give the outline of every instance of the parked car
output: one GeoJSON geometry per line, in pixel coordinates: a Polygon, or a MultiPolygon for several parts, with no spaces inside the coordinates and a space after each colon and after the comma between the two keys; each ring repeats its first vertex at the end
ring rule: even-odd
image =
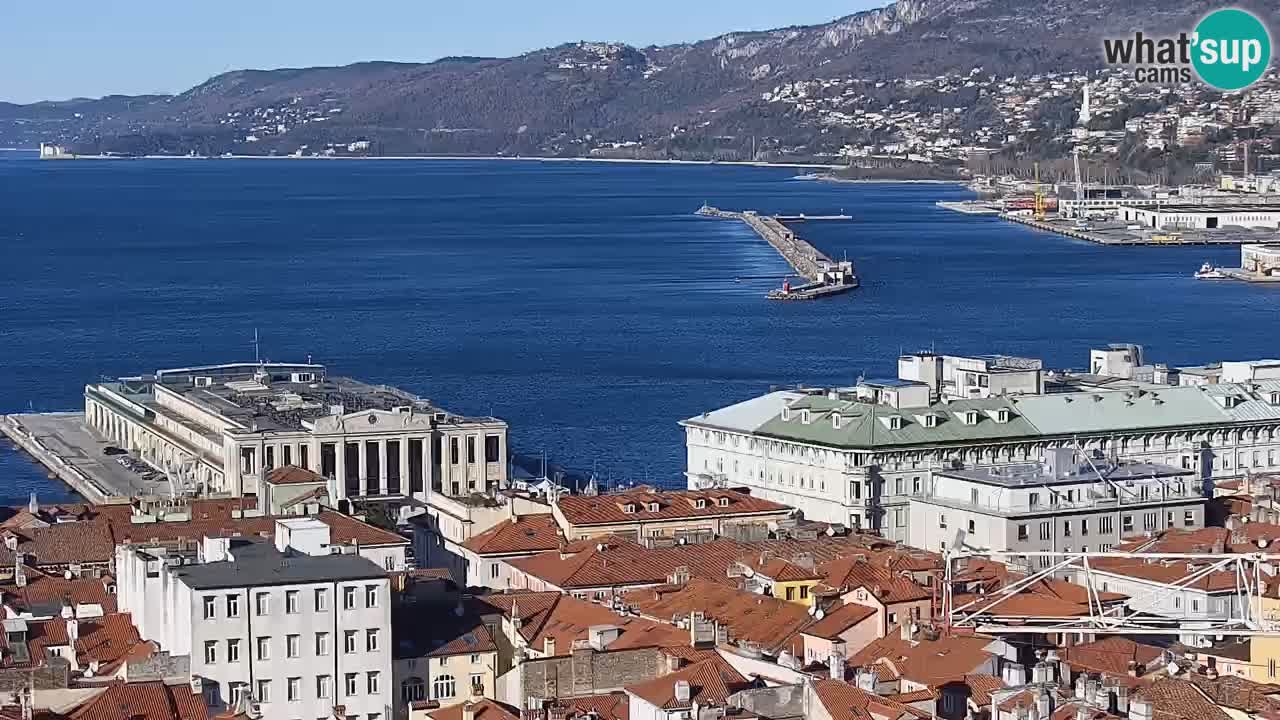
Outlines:
{"type": "Polygon", "coordinates": [[[103,454],[107,456],[122,455],[127,453],[127,451],[121,448],[114,446],[108,446],[103,449],[103,454]]]}

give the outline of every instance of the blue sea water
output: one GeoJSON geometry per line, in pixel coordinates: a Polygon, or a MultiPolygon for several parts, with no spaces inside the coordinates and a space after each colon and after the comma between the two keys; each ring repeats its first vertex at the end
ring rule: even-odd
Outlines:
{"type": "MultiPolygon", "coordinates": [[[[683,485],[684,449],[679,420],[790,383],[850,383],[858,376],[892,375],[899,351],[932,347],[945,351],[1022,353],[1043,357],[1050,366],[1085,366],[1089,345],[1119,341],[1143,343],[1153,358],[1177,364],[1276,355],[1280,289],[1190,279],[1202,261],[1233,265],[1235,248],[1107,248],[933,207],[936,200],[966,198],[963,188],[934,185],[831,184],[793,179],[794,170],[733,167],[470,161],[171,160],[39,162],[28,156],[0,156],[0,412],[79,408],[84,382],[164,367],[252,358],[255,327],[269,359],[323,361],[336,373],[402,386],[460,412],[493,413],[510,421],[514,446],[621,481],[683,485]],[[830,255],[855,260],[865,284],[855,293],[814,303],[772,303],[763,296],[776,280],[734,281],[739,276],[781,275],[789,269],[770,247],[738,223],[695,218],[691,212],[703,203],[784,213],[852,213],[853,222],[806,224],[799,231],[830,255]]],[[[64,491],[9,446],[0,444],[0,496],[55,495],[64,491]]]]}

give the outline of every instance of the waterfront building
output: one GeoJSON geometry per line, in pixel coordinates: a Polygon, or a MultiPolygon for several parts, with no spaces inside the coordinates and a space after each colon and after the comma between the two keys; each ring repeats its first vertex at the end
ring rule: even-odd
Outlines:
{"type": "MultiPolygon", "coordinates": [[[[1197,529],[1203,527],[1206,496],[1193,471],[1153,463],[1114,463],[1108,460],[1089,460],[1070,447],[1045,450],[1045,462],[937,470],[910,504],[910,545],[932,551],[965,548],[975,552],[1000,551],[1107,552],[1128,538],[1169,529],[1197,529]]],[[[1050,566],[1050,557],[1037,558],[1039,567],[1050,566]]]]}
{"type": "Polygon", "coordinates": [[[659,542],[664,540],[671,543],[695,542],[721,536],[739,536],[741,526],[757,526],[761,537],[768,537],[767,524],[788,518],[794,511],[791,507],[730,489],[660,491],[649,486],[629,491],[596,495],[562,495],[551,504],[553,515],[563,536],[569,541],[605,535],[622,537],[638,542],[659,542]]]}
{"type": "Polygon", "coordinates": [[[330,481],[329,496],[334,504],[350,498],[383,498],[425,501],[432,492],[458,498],[504,485],[507,479],[507,423],[493,417],[461,417],[404,390],[329,375],[322,364],[238,363],[160,370],[151,375],[93,383],[85,387],[86,425],[174,478],[178,490],[239,496],[263,494],[266,475],[278,467],[295,466],[318,473],[330,481]]]}
{"type": "Polygon", "coordinates": [[[1241,267],[1245,272],[1267,277],[1280,276],[1280,244],[1249,244],[1241,246],[1242,260],[1241,267]]]}
{"type": "MultiPolygon", "coordinates": [[[[908,542],[912,499],[923,498],[941,471],[1041,462],[1049,449],[1070,448],[1087,457],[1168,465],[1195,473],[1196,486],[1280,468],[1280,380],[1265,379],[1258,366],[1232,365],[1253,380],[1180,387],[1090,374],[1052,373],[1053,392],[952,399],[942,384],[918,374],[896,383],[865,383],[845,388],[779,390],[685,420],[688,480],[690,488],[744,487],[757,497],[796,507],[809,519],[877,530],[889,539],[908,542]]],[[[932,353],[906,357],[899,367],[936,366],[932,353]]],[[[1171,379],[1179,374],[1167,368],[1163,374],[1171,379]]]]}
{"type": "Polygon", "coordinates": [[[1260,205],[1234,206],[1188,204],[1170,204],[1151,207],[1120,206],[1117,211],[1120,218],[1125,222],[1158,229],[1187,229],[1210,230],[1232,227],[1280,229],[1280,205],[1260,205]]]}
{"type": "Polygon", "coordinates": [[[140,635],[173,656],[188,656],[191,678],[198,678],[207,704],[214,709],[254,706],[266,717],[329,717],[335,707],[343,707],[347,715],[385,720],[393,716],[391,609],[390,582],[385,569],[333,542],[328,525],[311,518],[277,519],[273,542],[261,539],[204,537],[195,550],[174,551],[166,547],[121,546],[116,553],[120,607],[133,614],[140,635]]]}

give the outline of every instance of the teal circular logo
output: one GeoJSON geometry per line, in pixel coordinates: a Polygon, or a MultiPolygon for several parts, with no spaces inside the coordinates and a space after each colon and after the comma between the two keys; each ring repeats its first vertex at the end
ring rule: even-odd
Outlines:
{"type": "Polygon", "coordinates": [[[1266,27],[1255,15],[1241,9],[1229,8],[1215,11],[1205,16],[1196,27],[1193,40],[1192,62],[1202,81],[1217,89],[1225,91],[1238,90],[1248,86],[1260,79],[1269,65],[1271,56],[1271,40],[1266,27]]]}

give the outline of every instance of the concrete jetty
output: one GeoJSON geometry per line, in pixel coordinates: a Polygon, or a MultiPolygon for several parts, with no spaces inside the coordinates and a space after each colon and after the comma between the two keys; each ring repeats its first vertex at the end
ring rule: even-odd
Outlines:
{"type": "Polygon", "coordinates": [[[850,261],[834,261],[788,228],[784,223],[826,220],[851,220],[849,215],[791,216],[766,216],[754,211],[728,211],[705,205],[695,213],[702,217],[739,220],[745,223],[776,250],[792,267],[797,274],[810,282],[794,287],[785,282],[783,288],[772,291],[768,294],[769,299],[788,300],[814,299],[842,293],[858,287],[859,280],[850,261]]]}
{"type": "Polygon", "coordinates": [[[1038,220],[1026,214],[1002,213],[999,218],[1051,233],[1108,246],[1215,245],[1239,245],[1257,241],[1256,236],[1246,233],[1235,233],[1228,230],[1208,231],[1191,230],[1169,231],[1152,231],[1148,228],[1138,231],[1118,223],[1091,225],[1086,228],[1077,227],[1071,220],[1057,218],[1038,220]]]}
{"type": "Polygon", "coordinates": [[[0,415],[0,432],[47,469],[51,475],[60,479],[89,502],[104,503],[113,498],[169,493],[167,481],[150,481],[115,462],[115,457],[103,454],[109,443],[92,434],[85,425],[83,412],[62,412],[55,413],[0,415]]]}

